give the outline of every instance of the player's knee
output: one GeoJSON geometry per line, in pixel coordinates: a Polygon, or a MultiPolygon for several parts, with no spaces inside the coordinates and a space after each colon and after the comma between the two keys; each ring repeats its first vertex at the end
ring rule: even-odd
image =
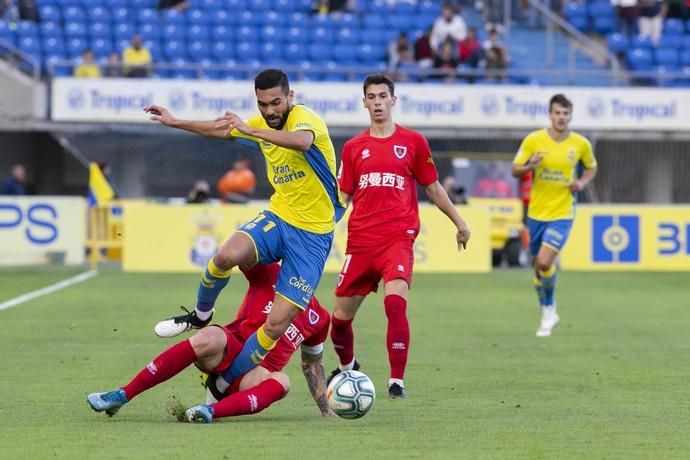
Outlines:
{"type": "Polygon", "coordinates": [[[271,339],[276,340],[286,331],[292,319],[283,317],[277,318],[271,318],[271,315],[268,316],[263,327],[264,331],[271,339]]]}
{"type": "Polygon", "coordinates": [[[213,260],[214,264],[221,270],[229,270],[238,265],[237,259],[237,255],[233,251],[229,249],[224,249],[222,248],[214,255],[213,260]]]}
{"type": "Polygon", "coordinates": [[[197,357],[202,358],[216,353],[222,350],[225,346],[226,338],[224,333],[219,327],[210,327],[202,329],[189,339],[191,345],[197,357]]]}
{"type": "Polygon", "coordinates": [[[280,372],[274,372],[269,375],[269,378],[271,378],[275,380],[280,383],[283,387],[284,391],[284,395],[288,393],[290,389],[290,380],[288,376],[284,373],[280,372]]]}
{"type": "Polygon", "coordinates": [[[535,263],[535,267],[541,272],[545,272],[549,270],[551,267],[551,263],[549,260],[541,259],[538,258],[535,263]]]}

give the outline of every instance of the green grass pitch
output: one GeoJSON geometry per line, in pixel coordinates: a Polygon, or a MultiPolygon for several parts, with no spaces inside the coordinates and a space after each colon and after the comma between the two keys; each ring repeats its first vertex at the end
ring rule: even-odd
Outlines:
{"type": "MultiPolygon", "coordinates": [[[[192,305],[198,278],[194,275],[138,275],[107,271],[88,281],[0,313],[0,398],[0,458],[242,459],[277,458],[426,458],[470,459],[493,458],[687,458],[690,449],[689,424],[690,300],[687,274],[635,273],[561,273],[557,294],[561,322],[550,339],[534,337],[539,315],[528,270],[502,271],[487,275],[416,275],[409,305],[412,341],[406,381],[410,400],[390,401],[386,389],[388,370],[385,348],[385,318],[379,294],[365,301],[356,324],[357,355],[379,391],[373,411],[360,420],[321,419],[309,395],[296,356],[287,368],[293,387],[287,398],[260,414],[203,425],[182,424],[166,413],[172,394],[190,406],[204,399],[197,371],[192,368],[132,401],[113,418],[90,411],[85,400],[87,392],[108,390],[124,384],[163,349],[175,341],[156,338],[151,328],[159,320],[176,312],[178,304],[192,305]]],[[[78,273],[78,270],[0,270],[0,302],[78,273]]],[[[238,275],[220,297],[216,320],[230,321],[246,284],[238,275]]],[[[321,302],[330,309],[335,276],[328,275],[319,289],[321,302]]],[[[335,355],[327,343],[326,363],[328,371],[336,364],[335,355]]]]}

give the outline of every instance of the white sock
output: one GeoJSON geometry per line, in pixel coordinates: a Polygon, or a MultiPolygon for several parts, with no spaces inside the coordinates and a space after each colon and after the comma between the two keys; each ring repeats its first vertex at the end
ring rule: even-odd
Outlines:
{"type": "Polygon", "coordinates": [[[208,311],[201,311],[197,309],[195,309],[196,315],[201,321],[206,321],[212,314],[212,310],[208,311]]]}
{"type": "Polygon", "coordinates": [[[229,387],[230,386],[228,382],[227,382],[219,375],[216,380],[216,387],[221,393],[225,393],[226,391],[229,387]]]}
{"type": "Polygon", "coordinates": [[[396,383],[402,388],[404,388],[404,383],[402,379],[390,378],[388,383],[388,387],[389,387],[396,383]]]}
{"type": "Polygon", "coordinates": [[[339,367],[341,371],[346,371],[353,370],[355,361],[354,357],[353,360],[348,364],[344,365],[340,364],[339,367]]]}

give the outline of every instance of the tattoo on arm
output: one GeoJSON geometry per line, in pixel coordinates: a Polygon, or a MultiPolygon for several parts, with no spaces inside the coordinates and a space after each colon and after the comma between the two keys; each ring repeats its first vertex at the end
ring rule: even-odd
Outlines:
{"type": "Polygon", "coordinates": [[[326,394],[327,390],[326,379],[322,359],[323,352],[316,355],[311,355],[302,351],[301,356],[302,361],[301,366],[310,391],[322,415],[327,415],[330,411],[327,400],[326,394]]]}

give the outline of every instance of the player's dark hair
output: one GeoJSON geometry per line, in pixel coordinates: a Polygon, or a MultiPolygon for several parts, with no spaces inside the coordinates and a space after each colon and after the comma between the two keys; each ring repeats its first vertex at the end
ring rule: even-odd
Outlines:
{"type": "Polygon", "coordinates": [[[367,89],[370,85],[383,84],[387,85],[391,96],[394,96],[395,85],[393,81],[387,76],[383,74],[377,73],[379,74],[371,74],[366,77],[363,84],[363,90],[365,97],[367,89]]]}
{"type": "Polygon", "coordinates": [[[556,94],[550,99],[549,106],[549,111],[550,113],[554,104],[558,104],[572,111],[573,105],[571,101],[563,94],[556,94]]]}
{"type": "Polygon", "coordinates": [[[276,69],[267,69],[260,72],[255,78],[255,90],[265,90],[280,87],[286,96],[290,90],[289,81],[287,75],[282,70],[276,69]]]}

